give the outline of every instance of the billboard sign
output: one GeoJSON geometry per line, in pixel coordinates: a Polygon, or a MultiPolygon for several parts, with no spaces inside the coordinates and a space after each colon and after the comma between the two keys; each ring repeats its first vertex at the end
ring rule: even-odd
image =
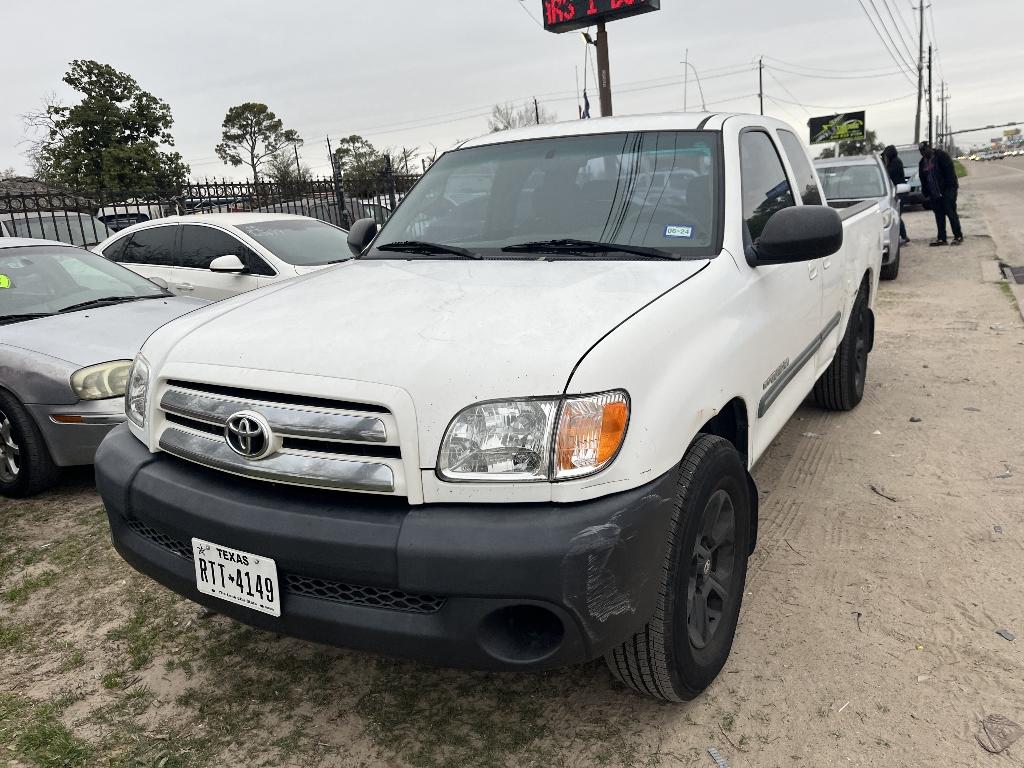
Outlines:
{"type": "Polygon", "coordinates": [[[810,145],[842,141],[853,141],[864,140],[866,136],[865,111],[861,111],[813,118],[809,119],[810,135],[810,145]]]}
{"type": "Polygon", "coordinates": [[[1004,137],[1010,138],[1011,137],[1015,137],[1021,135],[1021,128],[1013,128],[1004,130],[1004,137]]]}
{"type": "Polygon", "coordinates": [[[545,31],[560,33],[582,29],[600,22],[607,22],[659,10],[661,0],[542,0],[542,11],[545,31]]]}

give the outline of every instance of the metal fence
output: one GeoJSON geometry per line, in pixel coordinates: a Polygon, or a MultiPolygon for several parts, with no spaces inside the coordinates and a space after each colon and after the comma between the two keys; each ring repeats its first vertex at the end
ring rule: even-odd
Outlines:
{"type": "Polygon", "coordinates": [[[385,173],[364,177],[306,179],[283,183],[255,182],[204,181],[157,193],[132,190],[77,191],[45,189],[37,182],[30,185],[32,189],[17,189],[0,182],[0,235],[49,239],[87,247],[97,244],[112,233],[136,223],[173,215],[202,215],[212,213],[254,212],[295,214],[313,217],[344,228],[360,218],[372,218],[382,225],[420,176],[385,173]]]}

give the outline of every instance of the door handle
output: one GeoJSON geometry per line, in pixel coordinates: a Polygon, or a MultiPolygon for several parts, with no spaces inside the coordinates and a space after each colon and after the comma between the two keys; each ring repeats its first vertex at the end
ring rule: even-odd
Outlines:
{"type": "Polygon", "coordinates": [[[818,271],[817,266],[813,266],[809,268],[809,279],[812,280],[816,279],[818,276],[818,271]]]}
{"type": "Polygon", "coordinates": [[[824,269],[829,269],[832,265],[832,263],[830,259],[826,258],[823,262],[823,265],[824,269]]]}
{"type": "Polygon", "coordinates": [[[194,285],[190,283],[181,283],[174,286],[179,290],[186,292],[190,292],[196,289],[194,285]]]}

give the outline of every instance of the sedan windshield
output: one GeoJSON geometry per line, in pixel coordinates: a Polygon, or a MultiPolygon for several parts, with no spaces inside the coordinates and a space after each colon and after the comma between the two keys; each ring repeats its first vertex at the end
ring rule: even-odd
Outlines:
{"type": "Polygon", "coordinates": [[[519,141],[451,151],[442,157],[416,185],[383,228],[367,258],[454,258],[435,249],[432,254],[422,247],[402,251],[401,243],[433,243],[464,249],[484,258],[553,258],[622,259],[707,257],[715,254],[719,216],[719,142],[716,134],[694,130],[590,135],[519,141]]]}
{"type": "Polygon", "coordinates": [[[112,234],[103,222],[87,214],[59,211],[61,212],[34,212],[9,216],[5,223],[8,228],[12,230],[15,236],[53,240],[79,246],[88,246],[98,244],[112,234]]]}
{"type": "Polygon", "coordinates": [[[873,165],[858,165],[856,166],[826,166],[817,168],[819,177],[824,187],[826,198],[831,200],[880,198],[887,194],[880,167],[873,165]]]}
{"type": "Polygon", "coordinates": [[[17,318],[53,314],[81,305],[85,308],[134,300],[163,297],[167,293],[151,282],[116,264],[82,249],[42,245],[20,247],[0,248],[0,315],[10,321],[17,318]]]}
{"type": "Polygon", "coordinates": [[[318,220],[308,219],[271,219],[266,221],[236,225],[238,229],[258,242],[278,258],[286,263],[296,266],[315,266],[345,260],[352,256],[347,244],[347,231],[318,220]]]}

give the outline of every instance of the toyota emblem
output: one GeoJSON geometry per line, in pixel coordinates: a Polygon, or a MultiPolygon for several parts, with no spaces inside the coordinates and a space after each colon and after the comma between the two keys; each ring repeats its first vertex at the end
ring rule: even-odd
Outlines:
{"type": "Polygon", "coordinates": [[[273,436],[269,423],[261,414],[253,411],[239,411],[230,416],[227,420],[224,430],[225,439],[229,447],[236,453],[248,459],[257,460],[262,459],[272,453],[275,447],[273,436]]]}

